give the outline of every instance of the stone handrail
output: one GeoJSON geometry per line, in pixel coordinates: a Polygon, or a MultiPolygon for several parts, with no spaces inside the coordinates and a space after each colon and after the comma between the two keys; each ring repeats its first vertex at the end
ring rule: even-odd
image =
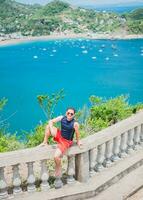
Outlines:
{"type": "MultiPolygon", "coordinates": [[[[68,160],[67,177],[67,183],[69,184],[75,182],[75,180],[82,182],[85,182],[92,176],[97,172],[101,172],[103,168],[106,168],[121,158],[125,158],[127,154],[129,154],[137,149],[143,142],[143,113],[142,111],[126,119],[121,121],[114,125],[87,137],[87,138],[82,139],[83,147],[81,150],[78,146],[73,146],[68,150],[67,155],[68,160]]],[[[4,171],[7,166],[12,166],[13,176],[12,180],[13,190],[13,195],[18,194],[22,192],[21,183],[22,185],[21,177],[19,171],[19,165],[26,162],[28,171],[27,178],[27,191],[30,192],[36,191],[34,170],[33,167],[34,162],[41,161],[41,174],[40,172],[41,186],[40,184],[42,190],[49,190],[50,187],[48,182],[49,176],[46,163],[48,159],[53,159],[55,149],[55,145],[52,146],[44,147],[43,148],[39,147],[21,150],[5,153],[0,153],[0,198],[8,198],[8,190],[7,192],[8,185],[6,179],[6,175],[4,171]]]]}

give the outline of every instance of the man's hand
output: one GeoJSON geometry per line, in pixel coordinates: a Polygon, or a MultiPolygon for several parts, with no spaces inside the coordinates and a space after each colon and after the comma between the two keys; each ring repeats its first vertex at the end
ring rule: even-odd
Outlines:
{"type": "Polygon", "coordinates": [[[37,146],[41,147],[48,146],[48,144],[44,142],[43,142],[39,145],[37,146]]]}
{"type": "Polygon", "coordinates": [[[82,149],[83,145],[81,141],[77,141],[77,144],[80,149],[81,147],[82,149]]]}

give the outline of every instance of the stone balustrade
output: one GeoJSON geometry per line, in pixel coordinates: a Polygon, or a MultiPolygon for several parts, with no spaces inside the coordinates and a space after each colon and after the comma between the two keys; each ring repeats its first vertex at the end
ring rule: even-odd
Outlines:
{"type": "MultiPolygon", "coordinates": [[[[75,145],[70,148],[66,154],[67,158],[67,184],[73,184],[77,181],[82,182],[86,182],[92,176],[97,173],[102,173],[103,168],[108,168],[110,171],[110,166],[117,162],[121,159],[126,159],[131,153],[136,151],[143,146],[143,113],[142,111],[126,119],[121,121],[114,125],[87,137],[87,138],[82,139],[83,145],[82,149],[75,145]]],[[[9,194],[8,190],[9,186],[7,182],[7,175],[5,172],[6,167],[11,167],[13,176],[12,177],[12,191],[10,195],[15,195],[23,193],[22,180],[19,168],[20,164],[26,164],[27,171],[26,184],[26,189],[28,193],[34,192],[37,190],[35,182],[36,180],[35,172],[33,167],[35,162],[40,161],[40,175],[38,178],[40,181],[40,190],[45,191],[50,191],[50,186],[48,181],[49,179],[49,171],[47,168],[47,160],[54,158],[55,146],[42,147],[38,147],[5,153],[0,153],[0,199],[5,199],[9,198],[9,194]]]]}

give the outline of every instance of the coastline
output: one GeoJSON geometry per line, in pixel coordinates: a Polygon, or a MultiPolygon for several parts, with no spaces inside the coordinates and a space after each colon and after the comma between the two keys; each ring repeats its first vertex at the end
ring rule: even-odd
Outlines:
{"type": "Polygon", "coordinates": [[[143,33],[142,35],[138,35],[132,34],[133,35],[123,34],[84,34],[63,34],[59,33],[61,34],[56,34],[45,36],[27,36],[20,38],[13,38],[0,40],[0,47],[3,46],[18,44],[28,42],[49,40],[62,39],[77,39],[81,38],[86,39],[98,39],[96,40],[105,39],[114,40],[118,39],[122,40],[133,39],[143,39],[143,33]]]}

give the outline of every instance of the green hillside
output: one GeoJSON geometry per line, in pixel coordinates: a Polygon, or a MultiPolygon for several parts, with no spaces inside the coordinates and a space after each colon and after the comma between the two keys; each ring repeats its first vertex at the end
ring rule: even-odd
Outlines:
{"type": "Polygon", "coordinates": [[[137,9],[131,12],[124,15],[124,17],[125,17],[127,21],[127,25],[130,33],[136,33],[134,34],[143,33],[143,8],[139,8],[141,9],[137,9]]]}
{"type": "Polygon", "coordinates": [[[26,36],[35,36],[48,35],[54,32],[59,33],[59,32],[70,33],[90,33],[88,34],[97,33],[122,33],[124,30],[128,33],[134,33],[139,34],[143,33],[143,9],[139,9],[132,12],[121,15],[111,12],[101,12],[80,8],[71,6],[67,3],[58,0],[54,0],[54,1],[44,6],[36,5],[27,5],[19,3],[15,1],[9,0],[0,0],[0,35],[2,36],[8,34],[13,34],[11,33],[20,34],[26,36]]]}

